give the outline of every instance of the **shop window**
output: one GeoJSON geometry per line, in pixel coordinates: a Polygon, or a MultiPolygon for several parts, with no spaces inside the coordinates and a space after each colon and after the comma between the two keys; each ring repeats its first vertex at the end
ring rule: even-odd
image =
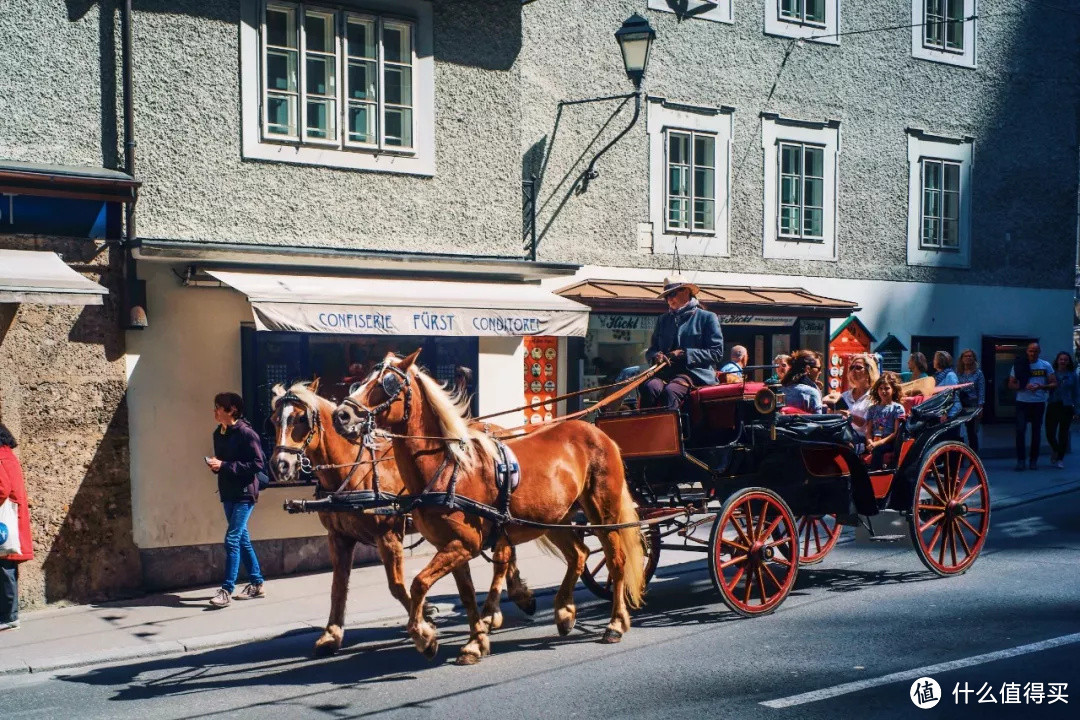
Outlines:
{"type": "Polygon", "coordinates": [[[375,170],[428,174],[433,172],[433,108],[431,42],[431,10],[428,4],[413,0],[390,4],[377,0],[344,9],[302,3],[245,1],[241,40],[245,157],[375,170]]]}
{"type": "Polygon", "coordinates": [[[250,326],[243,329],[243,388],[253,425],[272,446],[266,421],[272,413],[271,402],[273,387],[277,384],[285,385],[318,377],[320,381],[318,394],[337,404],[346,397],[355,383],[363,380],[389,351],[404,355],[422,347],[420,362],[431,376],[449,386],[464,382],[466,391],[473,395],[472,411],[477,412],[478,337],[386,336],[357,336],[321,335],[281,332],[257,332],[250,326]],[[458,368],[467,368],[469,372],[461,372],[458,368]]]}
{"type": "Polygon", "coordinates": [[[973,68],[976,64],[976,0],[912,0],[912,55],[920,59],[973,68]]]}
{"type": "Polygon", "coordinates": [[[931,136],[921,131],[911,130],[908,137],[909,194],[908,264],[965,268],[970,266],[971,170],[973,147],[972,138],[954,139],[931,136]]]}
{"type": "Polygon", "coordinates": [[[770,35],[803,39],[826,44],[839,44],[839,28],[840,0],[770,0],[765,3],[765,33],[770,35]]]}
{"type": "Polygon", "coordinates": [[[957,339],[955,336],[912,336],[912,340],[911,344],[912,352],[921,352],[926,358],[931,374],[933,373],[932,367],[934,354],[939,351],[943,351],[949,353],[955,360],[957,339]]]}
{"type": "Polygon", "coordinates": [[[765,166],[764,258],[836,260],[837,173],[839,146],[839,122],[819,123],[789,120],[770,114],[763,117],[762,138],[765,166]]]}

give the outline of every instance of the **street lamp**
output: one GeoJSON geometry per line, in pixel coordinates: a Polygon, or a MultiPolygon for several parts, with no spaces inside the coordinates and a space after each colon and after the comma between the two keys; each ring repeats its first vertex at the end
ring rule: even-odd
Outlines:
{"type": "Polygon", "coordinates": [[[633,116],[628,126],[623,130],[595,155],[582,175],[576,192],[580,195],[588,190],[589,182],[600,175],[595,167],[598,160],[604,154],[632,129],[640,115],[642,94],[641,86],[650,56],[652,42],[656,36],[655,30],[651,27],[647,19],[635,13],[622,24],[615,34],[623,59],[625,72],[634,85],[634,93],[625,97],[633,97],[635,103],[633,116]]]}
{"type": "Polygon", "coordinates": [[[622,53],[625,71],[627,75],[635,85],[635,89],[639,88],[648,64],[652,41],[657,36],[647,19],[638,14],[634,14],[624,22],[622,26],[615,32],[615,37],[619,44],[622,53]]]}

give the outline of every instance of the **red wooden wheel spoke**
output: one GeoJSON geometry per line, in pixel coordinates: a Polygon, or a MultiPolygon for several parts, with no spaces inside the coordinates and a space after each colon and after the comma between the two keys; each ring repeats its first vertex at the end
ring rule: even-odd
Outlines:
{"type": "Polygon", "coordinates": [[[779,516],[771,522],[769,526],[759,538],[771,537],[773,533],[783,519],[783,516],[779,516]]]}
{"type": "Polygon", "coordinates": [[[783,588],[783,583],[780,582],[772,571],[767,565],[763,565],[762,568],[769,576],[776,586],[778,590],[783,588]]]}
{"type": "Polygon", "coordinates": [[[923,525],[919,527],[919,532],[920,534],[924,532],[943,518],[945,517],[945,512],[941,512],[937,514],[923,525]]]}
{"type": "Polygon", "coordinates": [[[762,565],[756,574],[757,576],[758,584],[761,596],[762,604],[763,605],[767,604],[769,599],[764,580],[764,576],[761,571],[766,568],[762,565]]]}
{"type": "Polygon", "coordinates": [[[741,556],[736,556],[720,564],[720,570],[728,569],[727,568],[747,560],[747,555],[739,555],[741,556]]]}
{"type": "Polygon", "coordinates": [[[934,492],[926,483],[922,483],[920,487],[924,491],[931,496],[932,499],[939,503],[943,505],[948,504],[944,497],[934,492]]]}
{"type": "Polygon", "coordinates": [[[818,528],[818,523],[825,524],[820,519],[816,519],[813,525],[813,530],[816,544],[816,548],[819,553],[822,548],[822,543],[818,528]]]}
{"type": "Polygon", "coordinates": [[[720,543],[724,544],[729,545],[735,548],[744,552],[749,552],[749,547],[740,544],[730,539],[722,538],[720,543]]]}
{"type": "Polygon", "coordinates": [[[962,503],[970,497],[975,493],[981,489],[981,485],[977,484],[970,490],[965,493],[961,496],[957,498],[957,503],[962,503]]]}
{"type": "MultiPolygon", "coordinates": [[[[927,554],[932,553],[937,542],[941,535],[942,531],[942,526],[939,524],[935,531],[927,548],[927,554]]],[[[920,530],[920,535],[922,534],[920,530]]]]}
{"type": "Polygon", "coordinates": [[[944,505],[927,505],[921,504],[917,506],[919,510],[926,510],[943,511],[946,509],[944,505]]]}
{"type": "Polygon", "coordinates": [[[967,484],[975,470],[975,465],[970,465],[967,470],[962,479],[959,479],[957,485],[957,490],[955,494],[959,495],[959,494],[967,485],[967,484]]]}
{"type": "Polygon", "coordinates": [[[938,554],[938,560],[939,564],[944,565],[944,559],[949,540],[948,530],[944,522],[940,525],[939,530],[942,534],[942,542],[938,554]]]}
{"type": "Polygon", "coordinates": [[[958,517],[959,522],[963,523],[975,536],[977,542],[983,533],[978,530],[973,526],[963,517],[958,517]]]}
{"type": "Polygon", "coordinates": [[[970,514],[971,513],[982,514],[986,512],[986,508],[968,508],[967,512],[970,514]]]}
{"type": "Polygon", "coordinates": [[[737,571],[731,581],[724,586],[727,588],[728,592],[733,594],[736,586],[745,573],[746,568],[745,566],[737,568],[737,571]]]}
{"type": "Polygon", "coordinates": [[[745,548],[743,549],[749,550],[749,548],[753,543],[744,531],[738,518],[733,514],[731,515],[727,524],[730,524],[735,530],[738,535],[745,544],[745,548]]]}
{"type": "Polygon", "coordinates": [[[802,555],[807,556],[809,553],[810,534],[806,525],[800,522],[799,533],[801,537],[804,536],[802,555]]]}
{"type": "MultiPolygon", "coordinates": [[[[965,551],[965,557],[972,554],[971,548],[966,539],[963,532],[962,528],[960,528],[958,523],[955,529],[956,533],[964,547],[965,551]]],[[[958,521],[963,521],[963,518],[957,518],[958,521]]],[[[954,541],[954,548],[955,546],[955,539],[954,541]]]]}
{"type": "Polygon", "coordinates": [[[744,597],[743,601],[744,605],[749,605],[755,577],[757,574],[756,568],[752,567],[748,573],[746,579],[744,597]]]}
{"type": "Polygon", "coordinates": [[[946,500],[949,496],[943,485],[943,480],[935,464],[931,466],[932,468],[936,484],[942,500],[946,500]]]}
{"type": "Polygon", "coordinates": [[[953,567],[957,566],[957,544],[956,535],[958,531],[956,527],[956,523],[950,519],[948,528],[950,544],[950,550],[953,567]]]}
{"type": "Polygon", "coordinates": [[[764,501],[762,503],[761,512],[758,518],[757,526],[754,537],[755,540],[760,540],[763,536],[763,529],[765,524],[765,520],[768,512],[768,503],[764,501]]]}

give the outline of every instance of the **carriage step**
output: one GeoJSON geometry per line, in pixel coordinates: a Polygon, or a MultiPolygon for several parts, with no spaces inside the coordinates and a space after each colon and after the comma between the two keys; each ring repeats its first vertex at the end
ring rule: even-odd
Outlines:
{"type": "Polygon", "coordinates": [[[896,534],[892,535],[879,535],[871,536],[868,540],[879,542],[893,542],[901,540],[907,537],[907,535],[901,534],[896,534]]]}

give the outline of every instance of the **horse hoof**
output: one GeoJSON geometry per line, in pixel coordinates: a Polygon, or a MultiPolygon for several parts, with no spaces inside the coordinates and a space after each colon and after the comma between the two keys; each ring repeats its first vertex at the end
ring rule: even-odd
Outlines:
{"type": "Polygon", "coordinates": [[[425,620],[432,622],[439,616],[439,609],[433,605],[425,603],[422,613],[425,620]]]}
{"type": "Polygon", "coordinates": [[[323,658],[333,656],[339,651],[340,647],[336,642],[328,642],[324,643],[317,643],[314,647],[314,657],[319,658],[323,658]]]}
{"type": "Polygon", "coordinates": [[[518,606],[526,615],[531,616],[535,614],[537,609],[537,603],[535,597],[531,594],[527,602],[518,606]]]}
{"type": "Polygon", "coordinates": [[[478,664],[481,660],[481,656],[471,652],[462,651],[456,659],[456,664],[462,666],[478,664]]]}
{"type": "Polygon", "coordinates": [[[613,629],[609,628],[605,630],[605,631],[601,639],[601,643],[608,644],[615,644],[621,641],[623,633],[613,629]]]}
{"type": "Polygon", "coordinates": [[[560,635],[565,636],[571,632],[575,626],[576,622],[576,618],[569,618],[557,622],[557,628],[560,635]]]}
{"type": "Polygon", "coordinates": [[[433,639],[431,643],[425,647],[422,653],[427,660],[432,661],[437,657],[439,644],[437,639],[433,639]]]}

